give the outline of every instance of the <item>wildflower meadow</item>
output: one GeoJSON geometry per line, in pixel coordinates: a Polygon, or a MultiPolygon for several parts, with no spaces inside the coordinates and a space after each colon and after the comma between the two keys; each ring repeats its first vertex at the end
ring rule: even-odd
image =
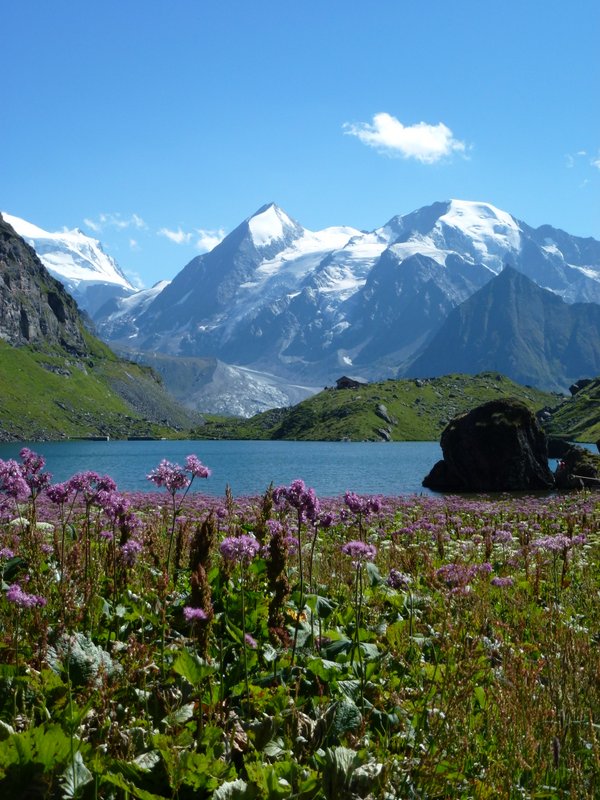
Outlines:
{"type": "Polygon", "coordinates": [[[20,460],[0,461],[0,796],[4,798],[206,799],[316,800],[470,798],[600,798],[600,496],[587,492],[525,496],[465,497],[448,496],[362,497],[349,490],[342,498],[320,498],[299,479],[253,498],[209,497],[200,491],[211,470],[192,454],[182,466],[163,461],[149,474],[150,493],[120,493],[112,478],[88,471],[54,485],[40,456],[24,448],[20,460]]]}

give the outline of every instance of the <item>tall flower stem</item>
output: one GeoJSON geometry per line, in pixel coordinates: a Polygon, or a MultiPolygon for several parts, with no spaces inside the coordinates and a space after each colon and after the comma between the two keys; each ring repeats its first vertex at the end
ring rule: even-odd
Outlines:
{"type": "Polygon", "coordinates": [[[242,650],[245,683],[246,703],[249,708],[250,696],[248,672],[247,659],[247,642],[246,637],[247,633],[246,628],[246,604],[245,591],[246,571],[244,563],[242,561],[241,568],[241,604],[242,626],[242,640],[243,652],[242,650]]]}
{"type": "Polygon", "coordinates": [[[303,562],[301,535],[301,523],[302,517],[300,512],[298,512],[298,527],[297,531],[298,549],[299,586],[299,600],[294,630],[294,634],[291,658],[291,666],[294,667],[300,621],[304,606],[304,585],[303,562]]]}
{"type": "Polygon", "coordinates": [[[355,586],[355,649],[356,649],[360,679],[361,711],[364,716],[364,694],[365,674],[363,662],[363,655],[361,647],[360,633],[362,622],[363,583],[363,570],[362,563],[358,563],[355,586]]]}

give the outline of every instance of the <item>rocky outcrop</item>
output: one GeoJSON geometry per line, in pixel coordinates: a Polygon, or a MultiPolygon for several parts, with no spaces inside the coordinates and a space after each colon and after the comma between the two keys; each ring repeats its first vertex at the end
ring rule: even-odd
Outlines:
{"type": "Polygon", "coordinates": [[[555,480],[548,466],[546,438],[533,413],[520,401],[499,399],[488,402],[467,413],[454,418],[443,431],[441,438],[443,458],[423,480],[423,485],[434,490],[465,492],[535,490],[552,488],[555,480]]]}
{"type": "Polygon", "coordinates": [[[591,379],[581,379],[569,386],[569,390],[572,396],[573,396],[583,389],[590,385],[594,381],[591,379]]]}
{"type": "Polygon", "coordinates": [[[563,458],[565,454],[569,451],[572,445],[568,440],[560,437],[548,437],[547,440],[548,458],[553,459],[558,459],[563,458]]]}
{"type": "Polygon", "coordinates": [[[0,338],[14,346],[43,343],[48,346],[57,345],[75,356],[86,356],[87,348],[82,331],[82,326],[76,303],[65,290],[61,283],[54,279],[42,264],[34,251],[0,216],[0,338]]]}
{"type": "Polygon", "coordinates": [[[600,456],[594,454],[585,448],[573,445],[563,455],[554,474],[556,487],[561,489],[600,488],[600,456]]]}

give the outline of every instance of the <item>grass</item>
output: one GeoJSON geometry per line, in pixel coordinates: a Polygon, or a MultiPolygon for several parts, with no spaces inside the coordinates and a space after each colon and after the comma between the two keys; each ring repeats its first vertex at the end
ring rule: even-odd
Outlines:
{"type": "Polygon", "coordinates": [[[163,466],[156,477],[164,492],[121,496],[107,478],[81,474],[57,490],[45,487],[41,463],[25,452],[23,475],[36,494],[15,504],[15,469],[0,463],[5,508],[0,528],[0,785],[8,796],[103,798],[114,800],[298,798],[303,800],[485,798],[597,798],[600,763],[600,497],[587,493],[533,497],[371,497],[317,498],[300,480],[255,498],[210,498],[184,489],[191,471],[163,466]]]}
{"type": "Polygon", "coordinates": [[[90,337],[92,344],[86,358],[70,357],[58,348],[14,348],[0,341],[0,429],[11,438],[24,440],[107,435],[114,437],[137,435],[173,435],[173,431],[166,426],[149,423],[111,388],[111,382],[119,378],[148,383],[147,371],[137,365],[126,365],[115,357],[107,347],[90,337]]]}
{"type": "Polygon", "coordinates": [[[562,436],[579,442],[597,442],[600,438],[600,379],[596,379],[579,391],[568,401],[555,410],[548,426],[548,433],[562,436]]]}
{"type": "Polygon", "coordinates": [[[369,384],[357,389],[327,389],[291,408],[263,412],[247,420],[208,417],[206,426],[194,430],[195,438],[271,439],[379,441],[385,439],[396,441],[414,441],[437,440],[447,423],[456,415],[467,411],[484,402],[501,397],[513,397],[521,400],[534,411],[549,405],[557,405],[557,396],[529,387],[519,385],[496,373],[483,373],[477,376],[451,375],[423,381],[409,380],[391,380],[369,384]]]}

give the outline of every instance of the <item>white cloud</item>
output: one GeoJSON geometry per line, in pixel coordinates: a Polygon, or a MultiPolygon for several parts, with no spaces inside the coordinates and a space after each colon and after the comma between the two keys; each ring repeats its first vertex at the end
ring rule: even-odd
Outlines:
{"type": "Polygon", "coordinates": [[[162,228],[158,231],[158,235],[164,236],[176,244],[187,244],[193,239],[193,233],[185,232],[179,226],[176,232],[166,228],[162,228]]]}
{"type": "Polygon", "coordinates": [[[162,228],[158,231],[158,235],[164,236],[179,245],[193,243],[196,249],[202,252],[207,252],[211,250],[222,241],[226,234],[224,229],[213,230],[201,229],[195,229],[191,232],[187,232],[178,227],[177,230],[171,230],[167,228],[162,228]]]}
{"type": "Polygon", "coordinates": [[[431,164],[451,155],[456,152],[463,153],[468,149],[465,143],[454,138],[452,131],[443,123],[432,125],[422,122],[410,126],[406,126],[390,114],[383,112],[374,115],[372,123],[345,123],[343,127],[346,134],[355,136],[365,144],[389,155],[396,155],[407,159],[412,158],[422,163],[431,164]]]}
{"type": "Polygon", "coordinates": [[[590,164],[598,169],[600,169],[600,153],[599,155],[591,160],[590,164]]]}
{"type": "Polygon", "coordinates": [[[90,219],[86,218],[84,220],[84,224],[93,231],[96,232],[100,232],[101,229],[101,225],[90,219]]]}
{"type": "Polygon", "coordinates": [[[211,250],[219,244],[224,238],[226,234],[225,229],[213,230],[196,229],[196,232],[198,236],[196,243],[196,248],[202,251],[207,252],[211,250]]]}
{"type": "Polygon", "coordinates": [[[125,270],[125,274],[128,279],[134,288],[140,290],[146,288],[142,278],[138,273],[130,270],[125,270]]]}
{"type": "Polygon", "coordinates": [[[96,221],[89,218],[84,219],[84,224],[95,232],[100,232],[105,228],[115,228],[119,230],[123,230],[128,228],[145,229],[148,227],[144,220],[138,214],[134,213],[128,217],[124,217],[118,213],[101,213],[96,221]]]}
{"type": "Polygon", "coordinates": [[[139,250],[141,249],[139,244],[137,240],[133,238],[129,238],[129,246],[131,250],[139,250]]]}

